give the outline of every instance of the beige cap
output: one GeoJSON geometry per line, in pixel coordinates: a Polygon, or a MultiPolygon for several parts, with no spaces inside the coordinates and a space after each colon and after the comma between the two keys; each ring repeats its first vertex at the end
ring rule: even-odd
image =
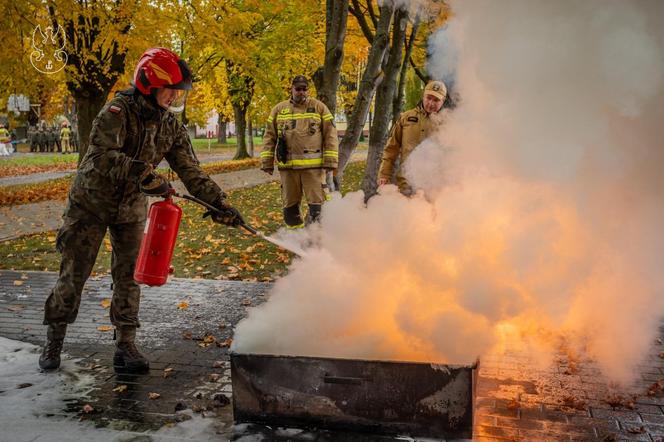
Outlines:
{"type": "Polygon", "coordinates": [[[445,100],[447,93],[447,89],[445,85],[442,81],[430,81],[426,86],[424,92],[425,96],[427,94],[437,97],[441,100],[445,100]]]}

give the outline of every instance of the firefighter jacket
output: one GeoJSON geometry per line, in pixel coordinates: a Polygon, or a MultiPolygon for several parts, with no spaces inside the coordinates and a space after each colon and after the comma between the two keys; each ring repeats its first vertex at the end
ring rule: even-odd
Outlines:
{"type": "Polygon", "coordinates": [[[132,160],[143,161],[155,167],[165,158],[192,195],[211,204],[223,197],[223,193],[217,184],[202,170],[193,150],[186,128],[172,113],[164,110],[131,89],[118,94],[102,108],[93,123],[87,151],[80,164],[73,184],[70,190],[65,216],[82,219],[89,219],[109,224],[129,223],[142,221],[146,218],[147,198],[139,190],[136,176],[132,176],[132,160]]]}
{"type": "Polygon", "coordinates": [[[314,98],[309,97],[301,104],[297,104],[290,100],[283,101],[273,108],[267,122],[267,126],[261,158],[261,168],[272,170],[277,157],[276,150],[278,137],[282,137],[285,142],[287,150],[287,158],[285,162],[277,161],[278,170],[291,169],[304,169],[315,168],[336,169],[338,164],[338,139],[333,117],[325,104],[314,98]]]}
{"type": "Polygon", "coordinates": [[[426,112],[421,104],[416,107],[401,114],[399,118],[393,126],[389,140],[384,150],[381,165],[379,172],[379,178],[384,178],[391,181],[397,159],[399,159],[399,170],[397,170],[396,177],[397,184],[402,191],[410,187],[402,172],[402,167],[408,157],[419,144],[436,131],[442,120],[440,112],[431,115],[426,112]]]}
{"type": "Polygon", "coordinates": [[[69,140],[71,132],[71,130],[67,127],[63,127],[60,132],[60,138],[63,140],[69,140]]]}

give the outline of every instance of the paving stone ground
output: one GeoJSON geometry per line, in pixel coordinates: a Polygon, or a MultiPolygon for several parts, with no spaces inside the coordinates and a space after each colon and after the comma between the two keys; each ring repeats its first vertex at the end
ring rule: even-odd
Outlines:
{"type": "MultiPolygon", "coordinates": [[[[95,388],[85,402],[94,407],[95,413],[82,414],[83,401],[63,404],[62,415],[72,420],[92,420],[97,426],[112,430],[117,437],[108,440],[152,440],[150,432],[183,419],[176,410],[184,408],[196,410],[214,420],[220,441],[237,437],[237,427],[233,428],[232,409],[226,399],[232,395],[227,344],[235,324],[246,315],[247,309],[266,300],[270,284],[233,281],[174,279],[160,288],[143,288],[138,344],[151,360],[151,374],[143,376],[115,375],[111,366],[113,349],[112,332],[98,329],[109,325],[108,312],[101,302],[111,296],[110,279],[106,276],[91,279],[86,286],[77,322],[70,327],[65,345],[66,354],[96,378],[95,388]],[[161,393],[159,400],[148,400],[148,392],[161,393]],[[205,335],[214,335],[214,342],[205,343],[205,335]],[[128,386],[124,392],[113,391],[120,385],[128,386]],[[171,375],[164,378],[166,368],[172,368],[171,375]]],[[[664,360],[659,355],[663,351],[664,325],[643,364],[637,380],[628,393],[609,384],[592,360],[564,352],[557,354],[553,365],[542,367],[518,351],[482,356],[476,390],[474,441],[639,441],[660,442],[664,440],[664,393],[660,387],[650,396],[646,391],[659,381],[664,388],[664,360]]],[[[55,273],[0,271],[0,336],[41,345],[44,338],[43,303],[56,278],[55,273]]],[[[243,425],[242,435],[256,435],[264,440],[351,441],[384,441],[397,439],[310,430],[285,436],[270,428],[243,425]]],[[[27,428],[25,441],[48,441],[50,434],[34,434],[27,428]]],[[[11,423],[3,422],[0,408],[0,428],[11,423]]]]}

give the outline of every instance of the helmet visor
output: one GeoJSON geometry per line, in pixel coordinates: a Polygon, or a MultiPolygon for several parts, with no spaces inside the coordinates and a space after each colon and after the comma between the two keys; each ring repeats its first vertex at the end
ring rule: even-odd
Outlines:
{"type": "Polygon", "coordinates": [[[167,109],[171,112],[176,113],[181,113],[184,109],[186,101],[188,94],[189,90],[175,89],[168,89],[174,94],[173,97],[168,105],[167,109]]]}

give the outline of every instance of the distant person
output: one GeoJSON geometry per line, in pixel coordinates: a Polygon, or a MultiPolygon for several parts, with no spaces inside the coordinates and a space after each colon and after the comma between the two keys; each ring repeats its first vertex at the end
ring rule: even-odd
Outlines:
{"type": "Polygon", "coordinates": [[[71,131],[68,126],[68,122],[64,121],[62,124],[62,127],[60,131],[60,141],[63,154],[69,153],[71,148],[70,143],[71,131]]]}
{"type": "Polygon", "coordinates": [[[0,156],[7,156],[12,153],[11,138],[10,132],[7,129],[3,123],[0,123],[0,156]]]}
{"type": "Polygon", "coordinates": [[[147,211],[147,196],[162,197],[170,195],[170,184],[163,176],[156,173],[155,168],[165,158],[190,193],[219,210],[210,214],[214,222],[236,226],[242,221],[240,215],[226,200],[226,195],[202,169],[195,155],[186,128],[174,115],[184,109],[186,91],[192,88],[192,76],[188,65],[173,52],[164,48],[152,48],[140,57],[133,76],[133,87],[118,93],[100,111],[93,124],[88,148],[80,163],[70,191],[63,224],[56,237],[56,248],[62,254],[59,277],[45,303],[44,324],[48,326],[46,343],[38,362],[42,369],[58,369],[67,326],[76,320],[83,287],[94,266],[101,243],[108,229],[113,250],[111,264],[113,294],[110,309],[110,320],[115,327],[117,342],[113,365],[117,372],[142,373],[149,371],[149,362],[135,346],[135,337],[139,322],[140,288],[133,278],[137,256],[144,230],[147,211]]]}
{"type": "Polygon", "coordinates": [[[338,139],[333,116],[325,104],[318,100],[308,96],[308,81],[302,74],[293,78],[290,99],[279,103],[272,110],[268,119],[261,159],[261,169],[267,173],[273,174],[275,159],[280,174],[282,193],[283,216],[287,229],[303,228],[305,224],[300,213],[300,205],[304,194],[308,205],[307,223],[315,222],[319,219],[323,203],[326,199],[324,190],[326,170],[335,171],[338,165],[338,139]]]}
{"type": "Polygon", "coordinates": [[[438,129],[442,121],[440,113],[447,94],[446,85],[440,81],[430,81],[425,88],[422,101],[414,108],[402,113],[392,128],[391,134],[383,153],[381,165],[379,172],[378,185],[381,186],[391,182],[398,161],[399,166],[396,172],[396,182],[401,193],[410,197],[413,193],[412,187],[403,175],[403,166],[408,157],[418,145],[438,129]]]}

